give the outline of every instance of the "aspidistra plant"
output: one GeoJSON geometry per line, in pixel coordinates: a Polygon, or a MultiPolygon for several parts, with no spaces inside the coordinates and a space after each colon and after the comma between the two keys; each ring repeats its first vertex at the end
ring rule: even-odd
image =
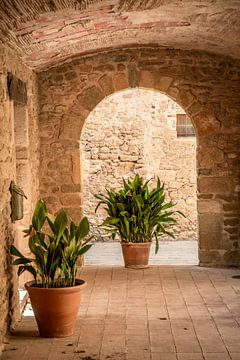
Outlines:
{"type": "Polygon", "coordinates": [[[168,211],[176,205],[171,201],[165,202],[165,193],[164,184],[161,183],[158,177],[156,186],[150,190],[149,185],[149,180],[144,182],[143,178],[136,174],[135,179],[127,181],[123,178],[123,187],[117,191],[107,189],[107,195],[100,194],[94,195],[99,201],[95,211],[96,211],[100,205],[105,205],[104,209],[107,213],[107,217],[101,225],[114,239],[118,233],[122,242],[127,242],[138,243],[151,242],[154,237],[156,241],[155,253],[157,253],[159,248],[159,237],[165,234],[174,238],[174,234],[170,229],[177,221],[175,216],[180,215],[185,216],[179,211],[168,211]]]}
{"type": "Polygon", "coordinates": [[[10,248],[10,253],[18,258],[12,263],[19,266],[17,275],[21,275],[24,271],[28,271],[34,276],[35,282],[45,288],[54,287],[61,287],[74,286],[76,278],[77,264],[79,257],[89,250],[92,244],[89,244],[91,238],[87,238],[89,231],[89,225],[88,220],[85,216],[77,226],[71,221],[69,229],[68,228],[68,219],[65,211],[63,210],[56,216],[47,212],[46,204],[43,200],[39,200],[36,206],[32,219],[32,223],[28,229],[24,231],[29,238],[28,245],[33,257],[25,257],[13,244],[10,248]],[[47,232],[43,231],[48,223],[49,227],[47,232]]]}

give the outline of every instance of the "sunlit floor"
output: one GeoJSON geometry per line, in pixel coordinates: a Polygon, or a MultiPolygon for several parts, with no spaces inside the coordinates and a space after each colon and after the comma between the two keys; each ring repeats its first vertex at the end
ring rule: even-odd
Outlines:
{"type": "MultiPolygon", "coordinates": [[[[198,241],[191,240],[185,241],[178,240],[176,241],[172,240],[168,241],[162,239],[159,243],[159,250],[157,254],[155,254],[155,244],[151,245],[151,250],[149,262],[152,265],[198,265],[199,262],[198,257],[198,241]]],[[[123,259],[122,255],[121,246],[119,242],[96,242],[92,248],[86,253],[84,257],[86,265],[116,265],[123,266],[123,259]]]]}
{"type": "Polygon", "coordinates": [[[2,359],[34,360],[58,360],[62,359],[103,360],[205,360],[240,360],[240,280],[231,277],[240,273],[240,269],[212,269],[190,266],[152,266],[144,270],[133,270],[120,267],[103,267],[85,266],[80,272],[80,277],[88,281],[88,285],[84,293],[74,336],[63,339],[44,339],[39,337],[34,318],[28,310],[15,332],[10,338],[6,350],[3,354],[2,359]]]}

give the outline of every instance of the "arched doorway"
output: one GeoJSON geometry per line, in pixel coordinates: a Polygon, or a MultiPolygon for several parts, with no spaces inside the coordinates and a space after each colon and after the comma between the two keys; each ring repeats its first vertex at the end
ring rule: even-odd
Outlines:
{"type": "MultiPolygon", "coordinates": [[[[199,61],[199,55],[191,52],[147,48],[145,52],[141,49],[117,49],[98,54],[90,55],[62,65],[53,70],[41,73],[40,79],[44,85],[41,89],[40,118],[41,158],[40,194],[47,202],[52,211],[57,211],[63,206],[76,221],[82,214],[81,162],[79,151],[79,143],[83,127],[89,113],[105,98],[117,91],[138,87],[157,90],[167,95],[179,104],[191,119],[196,130],[197,148],[197,187],[198,207],[199,255],[201,265],[237,265],[239,261],[239,191],[238,164],[235,160],[231,160],[232,150],[236,148],[238,137],[232,135],[226,122],[226,114],[219,105],[220,100],[216,102],[209,96],[215,94],[215,85],[220,81],[217,73],[213,73],[207,64],[215,64],[216,60],[210,55],[206,55],[203,61],[199,61]],[[188,63],[195,64],[188,67],[188,63]]],[[[224,92],[227,97],[230,95],[224,92]]]]}
{"type": "Polygon", "coordinates": [[[178,224],[174,229],[176,244],[168,237],[162,238],[162,248],[158,257],[152,256],[152,263],[177,264],[197,264],[197,228],[196,165],[196,141],[195,132],[190,119],[179,105],[167,96],[157,91],[141,88],[131,88],[113,94],[106,98],[94,108],[86,120],[82,133],[80,145],[81,156],[83,206],[83,213],[89,218],[93,235],[96,242],[95,247],[86,257],[86,263],[117,265],[121,263],[118,252],[118,245],[99,227],[105,217],[104,210],[100,210],[96,215],[94,210],[97,204],[94,194],[105,192],[105,188],[120,188],[123,178],[132,178],[137,173],[147,179],[159,177],[164,182],[168,200],[178,203],[176,207],[185,214],[187,218],[179,218],[178,224]],[[104,246],[106,251],[102,251],[104,246]]]}

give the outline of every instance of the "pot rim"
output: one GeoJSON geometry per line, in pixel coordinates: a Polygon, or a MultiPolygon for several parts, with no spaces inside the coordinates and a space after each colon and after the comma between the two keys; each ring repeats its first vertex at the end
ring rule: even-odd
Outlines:
{"type": "Polygon", "coordinates": [[[33,284],[37,284],[36,283],[34,280],[26,282],[24,285],[26,290],[31,289],[29,288],[39,291],[59,291],[68,291],[66,290],[72,291],[75,289],[86,287],[87,283],[85,280],[81,279],[76,279],[76,281],[79,280],[83,282],[74,286],[68,287],[50,288],[45,288],[36,286],[32,286],[33,284]]]}
{"type": "Polygon", "coordinates": [[[152,243],[152,241],[142,242],[127,242],[121,241],[120,243],[123,245],[135,245],[140,246],[138,245],[142,246],[151,245],[152,243]]]}

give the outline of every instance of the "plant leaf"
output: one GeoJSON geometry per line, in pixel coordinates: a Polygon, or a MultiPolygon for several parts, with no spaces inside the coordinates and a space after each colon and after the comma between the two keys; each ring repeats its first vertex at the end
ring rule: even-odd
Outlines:
{"type": "Polygon", "coordinates": [[[18,249],[13,245],[11,245],[9,249],[10,254],[15,256],[23,258],[24,257],[18,249]]]}
{"type": "Polygon", "coordinates": [[[15,260],[14,261],[12,264],[15,265],[25,264],[30,263],[34,260],[30,259],[22,257],[23,258],[19,258],[15,260]]]}
{"type": "Polygon", "coordinates": [[[24,271],[28,271],[29,272],[33,275],[35,280],[36,280],[37,274],[35,268],[32,266],[26,265],[28,266],[20,266],[18,269],[18,276],[20,276],[24,271]]]}
{"type": "Polygon", "coordinates": [[[89,223],[87,217],[83,217],[83,218],[80,223],[76,231],[76,238],[77,240],[81,240],[87,236],[89,232],[89,223]]]}

